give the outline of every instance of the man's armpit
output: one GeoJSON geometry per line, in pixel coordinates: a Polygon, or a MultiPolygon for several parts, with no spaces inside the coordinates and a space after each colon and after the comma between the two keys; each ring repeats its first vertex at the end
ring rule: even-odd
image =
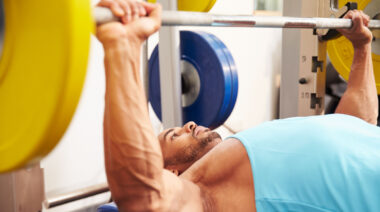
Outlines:
{"type": "Polygon", "coordinates": [[[165,191],[164,193],[165,209],[167,209],[163,211],[192,211],[196,212],[200,211],[204,211],[203,205],[202,193],[200,187],[192,182],[185,179],[182,179],[169,171],[164,170],[163,174],[163,178],[165,191]]]}

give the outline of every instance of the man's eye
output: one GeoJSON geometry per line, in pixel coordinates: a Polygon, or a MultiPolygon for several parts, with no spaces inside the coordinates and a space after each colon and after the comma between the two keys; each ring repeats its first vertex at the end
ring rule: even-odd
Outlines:
{"type": "Polygon", "coordinates": [[[175,139],[178,135],[177,134],[173,134],[171,138],[171,140],[175,139]]]}

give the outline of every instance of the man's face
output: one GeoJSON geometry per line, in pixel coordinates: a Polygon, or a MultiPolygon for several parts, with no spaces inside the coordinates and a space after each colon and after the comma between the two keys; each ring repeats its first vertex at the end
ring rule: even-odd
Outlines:
{"type": "Polygon", "coordinates": [[[194,122],[189,122],[182,127],[168,129],[164,131],[158,136],[161,146],[165,163],[165,168],[177,169],[181,173],[185,170],[209,151],[216,145],[221,142],[221,138],[219,134],[210,130],[210,129],[201,126],[197,126],[194,122]]]}

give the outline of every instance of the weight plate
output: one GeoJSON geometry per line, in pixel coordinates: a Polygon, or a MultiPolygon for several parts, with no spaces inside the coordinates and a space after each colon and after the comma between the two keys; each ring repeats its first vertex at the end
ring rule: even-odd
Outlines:
{"type": "MultiPolygon", "coordinates": [[[[178,6],[178,10],[185,11],[203,12],[207,12],[210,11],[216,2],[216,0],[178,0],[177,2],[178,6]]],[[[152,3],[156,3],[156,0],[148,0],[148,2],[152,3]]]]}
{"type": "MultiPolygon", "coordinates": [[[[230,69],[227,58],[225,56],[218,46],[215,46],[215,42],[200,33],[188,31],[181,31],[181,59],[190,63],[197,69],[201,85],[199,95],[193,104],[183,108],[183,118],[184,122],[193,121],[201,125],[209,127],[213,129],[219,126],[220,118],[218,119],[222,107],[228,108],[229,102],[231,98],[232,84],[230,69]]],[[[149,61],[149,99],[155,112],[159,119],[161,119],[161,101],[160,90],[159,69],[158,48],[156,47],[149,61]]]]}
{"type": "MultiPolygon", "coordinates": [[[[338,39],[334,40],[328,42],[327,49],[329,57],[334,67],[345,80],[348,80],[351,69],[352,62],[353,60],[354,50],[350,41],[343,36],[338,39]]],[[[377,41],[373,41],[372,48],[372,53],[374,69],[376,84],[379,95],[380,93],[380,39],[375,40],[377,41]]],[[[368,14],[371,18],[375,16],[380,10],[380,1],[362,0],[355,0],[358,4],[358,9],[363,11],[368,14]]],[[[340,0],[339,3],[339,7],[343,7],[348,1],[352,2],[352,0],[340,0]]]]}
{"type": "Polygon", "coordinates": [[[220,111],[219,112],[216,125],[222,125],[228,118],[232,110],[235,103],[236,99],[237,98],[234,99],[234,95],[236,97],[237,94],[235,91],[234,75],[232,75],[231,65],[234,64],[234,60],[230,61],[230,57],[232,59],[231,53],[229,51],[222,41],[214,35],[209,33],[204,33],[203,32],[204,36],[210,37],[209,38],[216,47],[217,48],[219,48],[222,53],[223,53],[227,60],[230,70],[228,77],[231,81],[231,88],[230,86],[231,91],[228,94],[228,98],[225,98],[224,104],[222,106],[220,111]]]}
{"type": "Polygon", "coordinates": [[[236,66],[234,60],[230,51],[229,50],[221,40],[214,35],[212,34],[208,34],[211,38],[215,40],[219,45],[219,47],[224,53],[228,61],[230,67],[232,88],[231,95],[231,99],[230,97],[228,108],[221,114],[222,116],[220,119],[220,123],[218,123],[218,125],[222,125],[228,118],[232,112],[234,108],[237,99],[238,93],[238,74],[236,66]]]}
{"type": "Polygon", "coordinates": [[[91,20],[91,5],[89,0],[57,0],[53,1],[47,0],[26,0],[20,1],[4,0],[5,16],[5,38],[0,67],[0,172],[10,171],[38,161],[54,148],[65,131],[76,108],[84,81],[88,58],[88,54],[90,43],[90,33],[93,29],[93,20],[91,20]]]}
{"type": "Polygon", "coordinates": [[[228,70],[224,72],[225,80],[228,80],[227,86],[226,89],[227,89],[221,106],[220,107],[219,112],[216,119],[214,124],[215,126],[219,126],[223,124],[228,117],[225,116],[229,107],[231,101],[233,89],[233,81],[231,73],[229,61],[224,51],[224,45],[221,45],[222,42],[215,36],[209,33],[201,32],[197,32],[200,34],[207,40],[214,49],[218,49],[224,57],[225,59],[226,65],[228,65],[228,70]]]}

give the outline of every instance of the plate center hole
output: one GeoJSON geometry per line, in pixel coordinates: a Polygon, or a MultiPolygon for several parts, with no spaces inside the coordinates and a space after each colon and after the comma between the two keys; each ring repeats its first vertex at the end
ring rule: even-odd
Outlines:
{"type": "Polygon", "coordinates": [[[185,60],[181,60],[181,73],[182,93],[182,107],[186,107],[189,106],[195,102],[198,97],[200,90],[200,78],[197,70],[193,65],[193,64],[185,60]]]}

